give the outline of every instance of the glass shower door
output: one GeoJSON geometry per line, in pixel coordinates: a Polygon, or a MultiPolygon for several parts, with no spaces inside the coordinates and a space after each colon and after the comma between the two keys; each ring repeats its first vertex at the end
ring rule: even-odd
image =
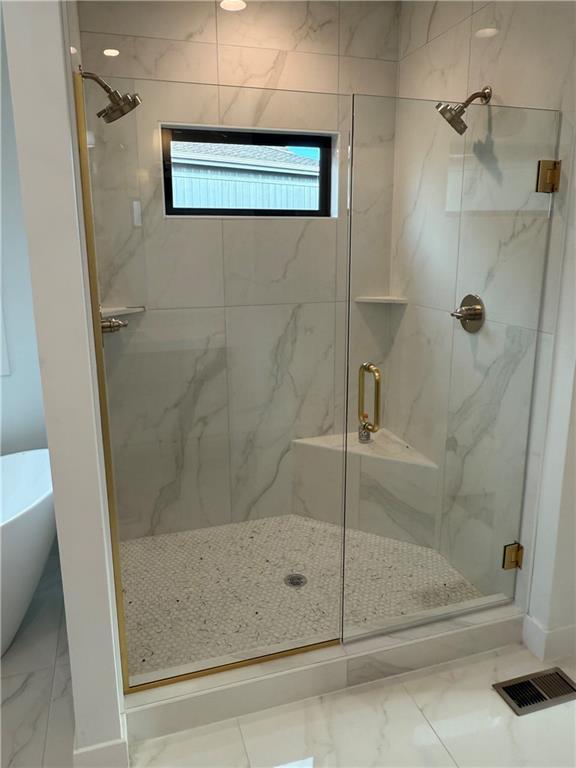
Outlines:
{"type": "MultiPolygon", "coordinates": [[[[122,589],[127,688],[319,644],[339,642],[341,632],[346,306],[348,148],[351,112],[349,96],[114,78],[112,84],[122,92],[138,92],[143,102],[133,113],[110,125],[96,118],[102,94],[86,87],[99,295],[103,313],[128,323],[117,332],[103,335],[115,495],[116,575],[122,589]],[[329,216],[239,216],[225,213],[167,216],[161,126],[201,130],[265,132],[272,143],[279,132],[321,136],[331,143],[332,204],[329,216]]],[[[257,147],[257,174],[278,174],[286,164],[294,187],[310,176],[311,153],[281,151],[274,144],[257,147]]],[[[205,154],[199,166],[227,184],[238,184],[238,167],[225,170],[205,154]]],[[[188,146],[176,146],[183,167],[176,170],[190,186],[196,181],[188,146]]],[[[245,140],[237,164],[255,161],[245,140]]]]}
{"type": "MultiPolygon", "coordinates": [[[[515,571],[502,569],[503,548],[519,539],[536,344],[541,323],[540,306],[547,261],[551,195],[534,192],[538,159],[554,159],[559,126],[557,112],[478,105],[467,111],[468,132],[460,136],[438,115],[433,101],[354,96],[350,295],[350,333],[344,606],[344,639],[395,628],[506,601],[514,595],[515,571]],[[382,424],[367,443],[358,438],[358,366],[371,361],[382,372],[382,424]],[[479,296],[485,307],[485,322],[476,333],[468,333],[453,314],[467,295],[479,296]]],[[[372,390],[366,381],[366,421],[372,418],[372,390]]]]}

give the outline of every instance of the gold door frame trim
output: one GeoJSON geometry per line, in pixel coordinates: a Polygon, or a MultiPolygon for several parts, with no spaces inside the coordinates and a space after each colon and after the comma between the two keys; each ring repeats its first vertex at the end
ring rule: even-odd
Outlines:
{"type": "Polygon", "coordinates": [[[78,72],[73,75],[75,109],[82,201],[86,246],[91,311],[97,375],[99,407],[105,469],[105,477],[109,515],[114,584],[115,591],[123,689],[125,693],[129,690],[128,669],[128,657],[126,641],[124,603],[120,572],[120,555],[118,535],[118,525],[111,445],[103,343],[100,319],[100,306],[95,241],[87,134],[87,127],[82,74],[78,72]]]}
{"type": "Polygon", "coordinates": [[[86,246],[90,301],[97,373],[98,392],[110,529],[114,581],[122,674],[123,692],[129,694],[221,672],[341,644],[341,638],[298,647],[276,653],[254,657],[133,686],[129,682],[123,589],[122,588],[118,520],[110,433],[103,339],[101,327],[100,308],[90,173],[84,93],[84,82],[80,72],[73,74],[74,96],[83,212],[86,246]]]}
{"type": "Polygon", "coordinates": [[[297,647],[287,650],[261,656],[251,657],[246,659],[178,675],[132,686],[125,693],[133,693],[165,686],[174,683],[182,682],[193,679],[231,670],[253,665],[259,663],[264,663],[291,656],[298,655],[325,648],[339,646],[342,644],[340,638],[326,641],[297,647]]]}

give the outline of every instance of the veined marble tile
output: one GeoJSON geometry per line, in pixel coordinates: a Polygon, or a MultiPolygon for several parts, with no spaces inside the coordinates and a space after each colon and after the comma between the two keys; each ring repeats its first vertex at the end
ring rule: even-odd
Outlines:
{"type": "Polygon", "coordinates": [[[339,92],[343,94],[349,93],[354,94],[359,93],[369,95],[394,96],[396,91],[397,71],[397,63],[376,59],[353,57],[340,57],[339,86],[339,92]]]}
{"type": "Polygon", "coordinates": [[[389,292],[390,249],[395,137],[395,100],[370,96],[355,96],[354,103],[353,165],[351,204],[351,260],[350,283],[351,297],[389,292]]]}
{"type": "Polygon", "coordinates": [[[81,36],[83,58],[85,69],[99,73],[103,77],[112,76],[130,78],[143,78],[167,81],[180,81],[196,83],[217,83],[217,47],[214,43],[190,42],[150,37],[84,32],[81,36]],[[120,52],[118,56],[112,57],[103,55],[103,49],[115,48],[120,52]]]}
{"type": "Polygon", "coordinates": [[[358,400],[358,374],[360,365],[368,361],[372,362],[383,371],[384,367],[384,361],[389,350],[390,342],[390,325],[392,321],[393,314],[399,307],[388,309],[379,304],[357,303],[352,301],[350,305],[349,336],[348,342],[349,354],[348,381],[347,395],[349,404],[348,415],[348,431],[355,432],[358,428],[357,404],[358,400]]]}
{"type": "Polygon", "coordinates": [[[267,304],[324,301],[333,301],[335,297],[336,271],[336,232],[337,222],[333,219],[272,219],[224,220],[222,224],[223,230],[226,305],[267,304]]]}
{"type": "Polygon", "coordinates": [[[167,217],[164,213],[164,200],[160,124],[214,125],[218,123],[218,90],[216,86],[176,83],[137,81],[136,86],[144,102],[135,113],[137,129],[140,189],[142,204],[142,237],[147,283],[147,304],[150,308],[173,309],[201,306],[222,306],[224,302],[222,240],[219,220],[167,217]]]}
{"type": "Polygon", "coordinates": [[[442,35],[419,48],[401,60],[399,64],[398,95],[402,97],[460,101],[465,98],[467,87],[467,73],[469,54],[470,19],[466,19],[448,30],[442,35]]]}
{"type": "Polygon", "coordinates": [[[407,100],[400,100],[397,106],[393,211],[392,218],[391,293],[421,305],[450,311],[454,309],[462,178],[464,139],[456,134],[438,115],[432,102],[407,100]]]}
{"type": "Polygon", "coordinates": [[[60,665],[55,668],[50,705],[44,756],[42,766],[57,768],[72,768],[73,764],[74,730],[74,716],[70,668],[66,665],[60,665]]]}
{"type": "Polygon", "coordinates": [[[130,443],[121,446],[114,453],[114,458],[121,539],[127,539],[199,528],[230,522],[230,503],[228,481],[228,437],[222,430],[221,420],[217,421],[220,431],[216,434],[203,434],[199,440],[193,435],[183,438],[184,443],[173,441],[130,443]]]}
{"type": "Polygon", "coordinates": [[[293,512],[298,515],[338,525],[344,525],[343,486],[345,453],[344,434],[342,434],[340,443],[331,449],[322,448],[305,441],[297,440],[292,442],[293,466],[293,512]]]}
{"type": "Polygon", "coordinates": [[[169,530],[199,527],[228,520],[228,458],[227,443],[228,427],[224,314],[222,309],[158,310],[131,317],[129,326],[106,346],[109,400],[114,458],[118,465],[117,477],[120,517],[132,525],[136,519],[142,527],[140,535],[169,530]]]}
{"type": "Polygon", "coordinates": [[[441,543],[442,551],[453,566],[457,568],[485,594],[502,593],[512,596],[514,587],[514,572],[501,570],[502,546],[517,539],[519,533],[535,351],[536,331],[487,322],[478,335],[455,332],[451,377],[441,543]]]}
{"type": "Polygon", "coordinates": [[[216,43],[216,20],[214,3],[195,0],[184,2],[131,0],[131,2],[119,2],[82,0],[78,5],[81,31],[86,32],[115,34],[209,43],[216,43]]]}
{"type": "Polygon", "coordinates": [[[479,295],[485,304],[487,317],[493,321],[535,329],[538,325],[548,243],[549,221],[548,214],[496,213],[492,214],[463,214],[460,237],[460,250],[456,305],[468,293],[479,295]]]}
{"type": "Polygon", "coordinates": [[[551,195],[534,192],[534,174],[539,158],[555,157],[559,115],[554,111],[511,108],[473,106],[468,113],[469,130],[465,135],[465,152],[457,295],[457,302],[468,293],[480,294],[486,305],[488,319],[531,328],[538,328],[545,272],[548,264],[550,291],[559,270],[558,258],[553,256],[563,249],[558,242],[553,243],[548,260],[551,195]]]}
{"type": "Polygon", "coordinates": [[[323,93],[338,93],[338,56],[259,48],[251,48],[229,45],[218,45],[218,60],[219,80],[222,85],[255,87],[286,90],[298,90],[323,93]]]}
{"type": "Polygon", "coordinates": [[[299,51],[311,53],[338,54],[338,2],[299,2],[252,2],[240,13],[230,13],[218,8],[218,45],[233,45],[287,51],[299,51]]]}
{"type": "Polygon", "coordinates": [[[52,668],[6,677],[2,679],[2,768],[29,768],[33,766],[41,766],[45,742],[52,678],[52,668]]]}
{"type": "Polygon", "coordinates": [[[260,768],[284,765],[325,767],[337,765],[344,766],[449,766],[454,765],[449,755],[414,703],[401,686],[385,686],[379,685],[314,698],[303,702],[240,718],[239,722],[251,766],[260,768]]]}
{"type": "Polygon", "coordinates": [[[146,262],[147,292],[147,308],[152,309],[174,309],[198,307],[218,307],[224,304],[222,225],[220,219],[166,218],[163,211],[163,192],[160,184],[155,191],[155,195],[143,213],[144,247],[146,262]]]}
{"type": "Polygon", "coordinates": [[[395,461],[388,461],[375,457],[362,456],[359,483],[359,519],[358,526],[361,530],[394,539],[430,547],[436,547],[436,526],[439,507],[439,492],[441,475],[437,466],[422,466],[395,461]]]}
{"type": "Polygon", "coordinates": [[[459,766],[466,768],[480,768],[507,766],[573,766],[576,758],[576,704],[572,702],[519,718],[491,687],[492,683],[537,671],[546,667],[521,645],[496,651],[489,659],[468,659],[435,673],[427,673],[420,678],[406,681],[405,687],[459,766]]]}
{"type": "Polygon", "coordinates": [[[348,303],[341,301],[334,303],[335,327],[334,374],[334,433],[343,434],[347,431],[346,418],[346,383],[348,375],[347,367],[348,337],[348,303]]]}
{"type": "Polygon", "coordinates": [[[156,188],[163,183],[161,157],[162,159],[160,125],[214,126],[218,124],[218,86],[193,83],[179,83],[155,82],[148,80],[136,80],[134,86],[142,98],[142,104],[134,113],[137,128],[138,156],[139,163],[138,172],[144,211],[156,193],[156,188]]]}
{"type": "MultiPolygon", "coordinates": [[[[145,265],[142,256],[142,231],[134,217],[134,204],[139,205],[140,194],[138,170],[138,146],[134,120],[120,120],[107,125],[95,115],[106,103],[105,95],[95,84],[85,81],[85,92],[88,129],[93,132],[94,144],[89,150],[94,219],[96,252],[101,301],[104,305],[115,306],[138,305],[146,303],[145,265]]],[[[113,78],[109,84],[122,92],[136,92],[135,82],[129,79],[113,78]]]]}
{"type": "Polygon", "coordinates": [[[491,2],[472,17],[472,28],[469,81],[469,90],[490,83],[494,89],[492,103],[518,106],[560,109],[564,85],[568,80],[573,66],[575,45],[573,11],[572,3],[550,1],[543,3],[491,2]],[[498,34],[490,38],[476,36],[476,32],[484,28],[498,28],[498,34]],[[553,47],[542,43],[547,40],[554,40],[553,47]]]}
{"type": "Polygon", "coordinates": [[[247,128],[251,127],[289,130],[338,131],[338,105],[340,100],[336,95],[271,89],[219,86],[220,104],[220,124],[247,128]]]}
{"type": "Polygon", "coordinates": [[[466,118],[469,128],[465,135],[464,177],[462,207],[465,212],[507,213],[512,212],[549,214],[550,194],[535,192],[535,171],[539,159],[556,157],[560,116],[556,111],[512,108],[474,104],[467,109],[466,118]]]}
{"type": "Polygon", "coordinates": [[[340,3],[340,56],[380,59],[396,62],[398,45],[399,4],[392,2],[351,2],[346,0],[340,3]]]}
{"type": "Polygon", "coordinates": [[[236,719],[173,734],[167,736],[134,743],[131,749],[131,765],[140,768],[147,766],[162,768],[169,766],[188,768],[250,768],[250,765],[244,747],[241,733],[236,719]]]}
{"type": "Polygon", "coordinates": [[[450,364],[454,321],[444,312],[414,305],[391,308],[391,346],[384,363],[384,424],[395,434],[406,441],[438,466],[442,468],[445,450],[447,403],[450,380],[450,364]]]}
{"type": "Polygon", "coordinates": [[[447,2],[429,2],[425,0],[416,2],[401,2],[400,27],[399,58],[403,58],[463,20],[472,14],[472,2],[451,1],[447,2]]]}
{"type": "Polygon", "coordinates": [[[227,308],[226,313],[230,410],[231,459],[231,489],[234,521],[285,513],[292,505],[292,471],[291,442],[293,438],[320,435],[332,431],[334,422],[334,308],[332,303],[280,305],[227,308]]]}

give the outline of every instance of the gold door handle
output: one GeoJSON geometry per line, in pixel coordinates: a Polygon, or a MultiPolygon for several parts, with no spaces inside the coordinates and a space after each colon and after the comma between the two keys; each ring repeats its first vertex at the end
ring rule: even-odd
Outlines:
{"type": "Polygon", "coordinates": [[[381,373],[377,366],[370,362],[366,362],[361,365],[359,369],[358,390],[358,416],[360,427],[364,432],[373,433],[377,432],[380,427],[381,387],[381,373]],[[365,377],[366,373],[371,373],[374,378],[374,409],[372,422],[369,421],[368,416],[365,410],[365,377]]]}

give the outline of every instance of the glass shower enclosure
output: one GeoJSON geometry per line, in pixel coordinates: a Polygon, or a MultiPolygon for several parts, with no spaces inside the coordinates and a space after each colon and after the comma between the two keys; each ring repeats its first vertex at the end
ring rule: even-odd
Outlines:
{"type": "MultiPolygon", "coordinates": [[[[112,87],[141,94],[141,107],[110,125],[96,119],[102,95],[85,84],[87,134],[78,137],[87,165],[94,231],[93,288],[98,295],[96,343],[103,346],[101,398],[109,424],[109,487],[126,690],[335,643],[510,600],[514,592],[514,570],[502,570],[502,548],[518,540],[540,301],[546,267],[550,196],[534,192],[537,159],[555,157],[558,123],[557,112],[478,106],[468,108],[468,132],[458,136],[428,101],[114,78],[112,87]],[[324,136],[331,141],[329,215],[167,215],[161,131],[165,128],[324,136]],[[466,294],[481,297],[486,320],[477,333],[468,333],[452,314],[466,294]],[[380,424],[375,424],[370,375],[358,377],[360,367],[369,363],[381,382],[380,424]],[[364,412],[358,417],[359,379],[364,385],[364,412]]],[[[290,160],[290,175],[311,175],[302,151],[290,160]]],[[[272,151],[261,162],[280,162],[272,151]]]]}
{"type": "Polygon", "coordinates": [[[555,159],[560,116],[554,111],[475,105],[467,110],[468,130],[461,136],[438,116],[433,101],[354,96],[352,186],[349,353],[349,434],[347,445],[346,546],[343,637],[351,638],[507,602],[514,596],[516,570],[512,567],[519,540],[534,368],[548,249],[551,195],[535,191],[539,159],[555,159]],[[368,359],[382,370],[382,428],[364,445],[355,435],[356,369],[368,359]],[[456,317],[467,299],[484,310],[480,322],[469,323],[456,317]]]}

